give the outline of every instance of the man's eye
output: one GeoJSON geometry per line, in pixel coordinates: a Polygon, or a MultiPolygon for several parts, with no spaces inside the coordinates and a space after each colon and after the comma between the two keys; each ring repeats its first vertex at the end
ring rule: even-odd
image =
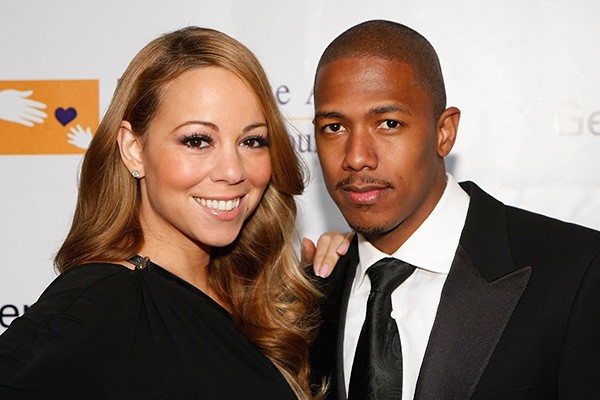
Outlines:
{"type": "Polygon", "coordinates": [[[385,129],[394,129],[400,126],[402,124],[398,121],[394,120],[384,120],[379,126],[380,128],[385,129]]]}
{"type": "Polygon", "coordinates": [[[343,126],[339,123],[332,123],[334,124],[329,124],[325,126],[324,125],[323,131],[326,132],[336,133],[342,131],[343,131],[343,126]]]}

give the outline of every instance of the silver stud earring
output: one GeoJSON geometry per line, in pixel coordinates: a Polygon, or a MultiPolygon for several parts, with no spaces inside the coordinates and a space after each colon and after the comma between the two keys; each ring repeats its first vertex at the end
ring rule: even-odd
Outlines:
{"type": "Polygon", "coordinates": [[[139,179],[141,176],[139,172],[140,171],[135,170],[131,172],[131,174],[134,178],[139,179]]]}

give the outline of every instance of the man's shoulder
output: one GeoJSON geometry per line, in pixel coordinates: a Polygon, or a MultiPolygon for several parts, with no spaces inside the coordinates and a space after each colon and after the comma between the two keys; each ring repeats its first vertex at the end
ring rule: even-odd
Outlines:
{"type": "Polygon", "coordinates": [[[473,182],[467,181],[460,183],[461,187],[479,204],[476,205],[484,204],[489,207],[492,204],[503,207],[506,211],[506,217],[509,228],[522,230],[537,234],[543,237],[547,235],[574,235],[578,237],[587,238],[593,242],[598,242],[600,239],[600,231],[570,222],[522,208],[510,205],[506,205],[494,197],[490,195],[473,182]]]}
{"type": "Polygon", "coordinates": [[[519,243],[521,247],[537,248],[544,250],[549,254],[559,254],[573,258],[589,258],[600,252],[600,232],[596,230],[580,225],[515,207],[507,206],[507,222],[508,234],[512,243],[519,243]]]}
{"type": "Polygon", "coordinates": [[[461,187],[471,196],[471,201],[463,238],[463,244],[468,244],[471,251],[477,253],[482,246],[487,249],[493,246],[500,246],[499,241],[507,240],[514,262],[528,264],[538,262],[554,265],[563,264],[578,265],[587,265],[600,251],[600,232],[593,229],[521,208],[505,204],[487,193],[473,182],[461,182],[461,187]]]}
{"type": "Polygon", "coordinates": [[[596,240],[600,239],[600,231],[575,223],[562,220],[551,216],[538,213],[514,206],[506,206],[508,222],[520,223],[521,227],[527,227],[534,230],[540,231],[549,229],[553,232],[567,234],[575,234],[579,236],[589,237],[596,240]]]}

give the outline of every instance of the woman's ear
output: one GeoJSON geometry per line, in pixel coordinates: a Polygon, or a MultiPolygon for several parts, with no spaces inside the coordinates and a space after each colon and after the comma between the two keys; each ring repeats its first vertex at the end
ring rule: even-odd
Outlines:
{"type": "Polygon", "coordinates": [[[134,134],[131,125],[128,121],[123,120],[120,125],[117,137],[117,140],[122,160],[132,175],[136,178],[140,178],[145,175],[144,170],[142,156],[142,151],[143,147],[140,138],[134,134]]]}
{"type": "Polygon", "coordinates": [[[461,113],[459,109],[455,107],[450,107],[443,111],[438,121],[438,155],[441,157],[446,157],[450,152],[455,142],[461,113]]]}

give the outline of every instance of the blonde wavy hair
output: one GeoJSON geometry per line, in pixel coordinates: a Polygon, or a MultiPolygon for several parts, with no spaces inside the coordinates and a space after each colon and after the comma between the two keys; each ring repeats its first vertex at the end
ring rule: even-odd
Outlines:
{"type": "Polygon", "coordinates": [[[70,232],[55,258],[55,266],[61,273],[77,265],[94,260],[116,261],[125,260],[138,252],[144,240],[139,218],[140,190],[137,180],[133,179],[121,159],[116,137],[122,120],[130,121],[135,133],[143,138],[159,107],[166,84],[188,70],[210,66],[222,67],[240,77],[254,93],[266,118],[269,132],[272,175],[259,206],[245,223],[237,239],[226,247],[213,249],[209,269],[210,285],[230,307],[237,329],[262,350],[277,367],[300,399],[312,399],[309,374],[308,346],[314,335],[318,321],[316,300],[319,294],[299,267],[293,244],[297,238],[295,229],[296,207],[293,195],[301,194],[304,188],[304,176],[264,70],[252,52],[239,42],[223,33],[207,28],[188,27],[165,35],[149,43],[134,58],[119,81],[111,103],[94,136],[82,164],[77,204],[70,232]]]}

